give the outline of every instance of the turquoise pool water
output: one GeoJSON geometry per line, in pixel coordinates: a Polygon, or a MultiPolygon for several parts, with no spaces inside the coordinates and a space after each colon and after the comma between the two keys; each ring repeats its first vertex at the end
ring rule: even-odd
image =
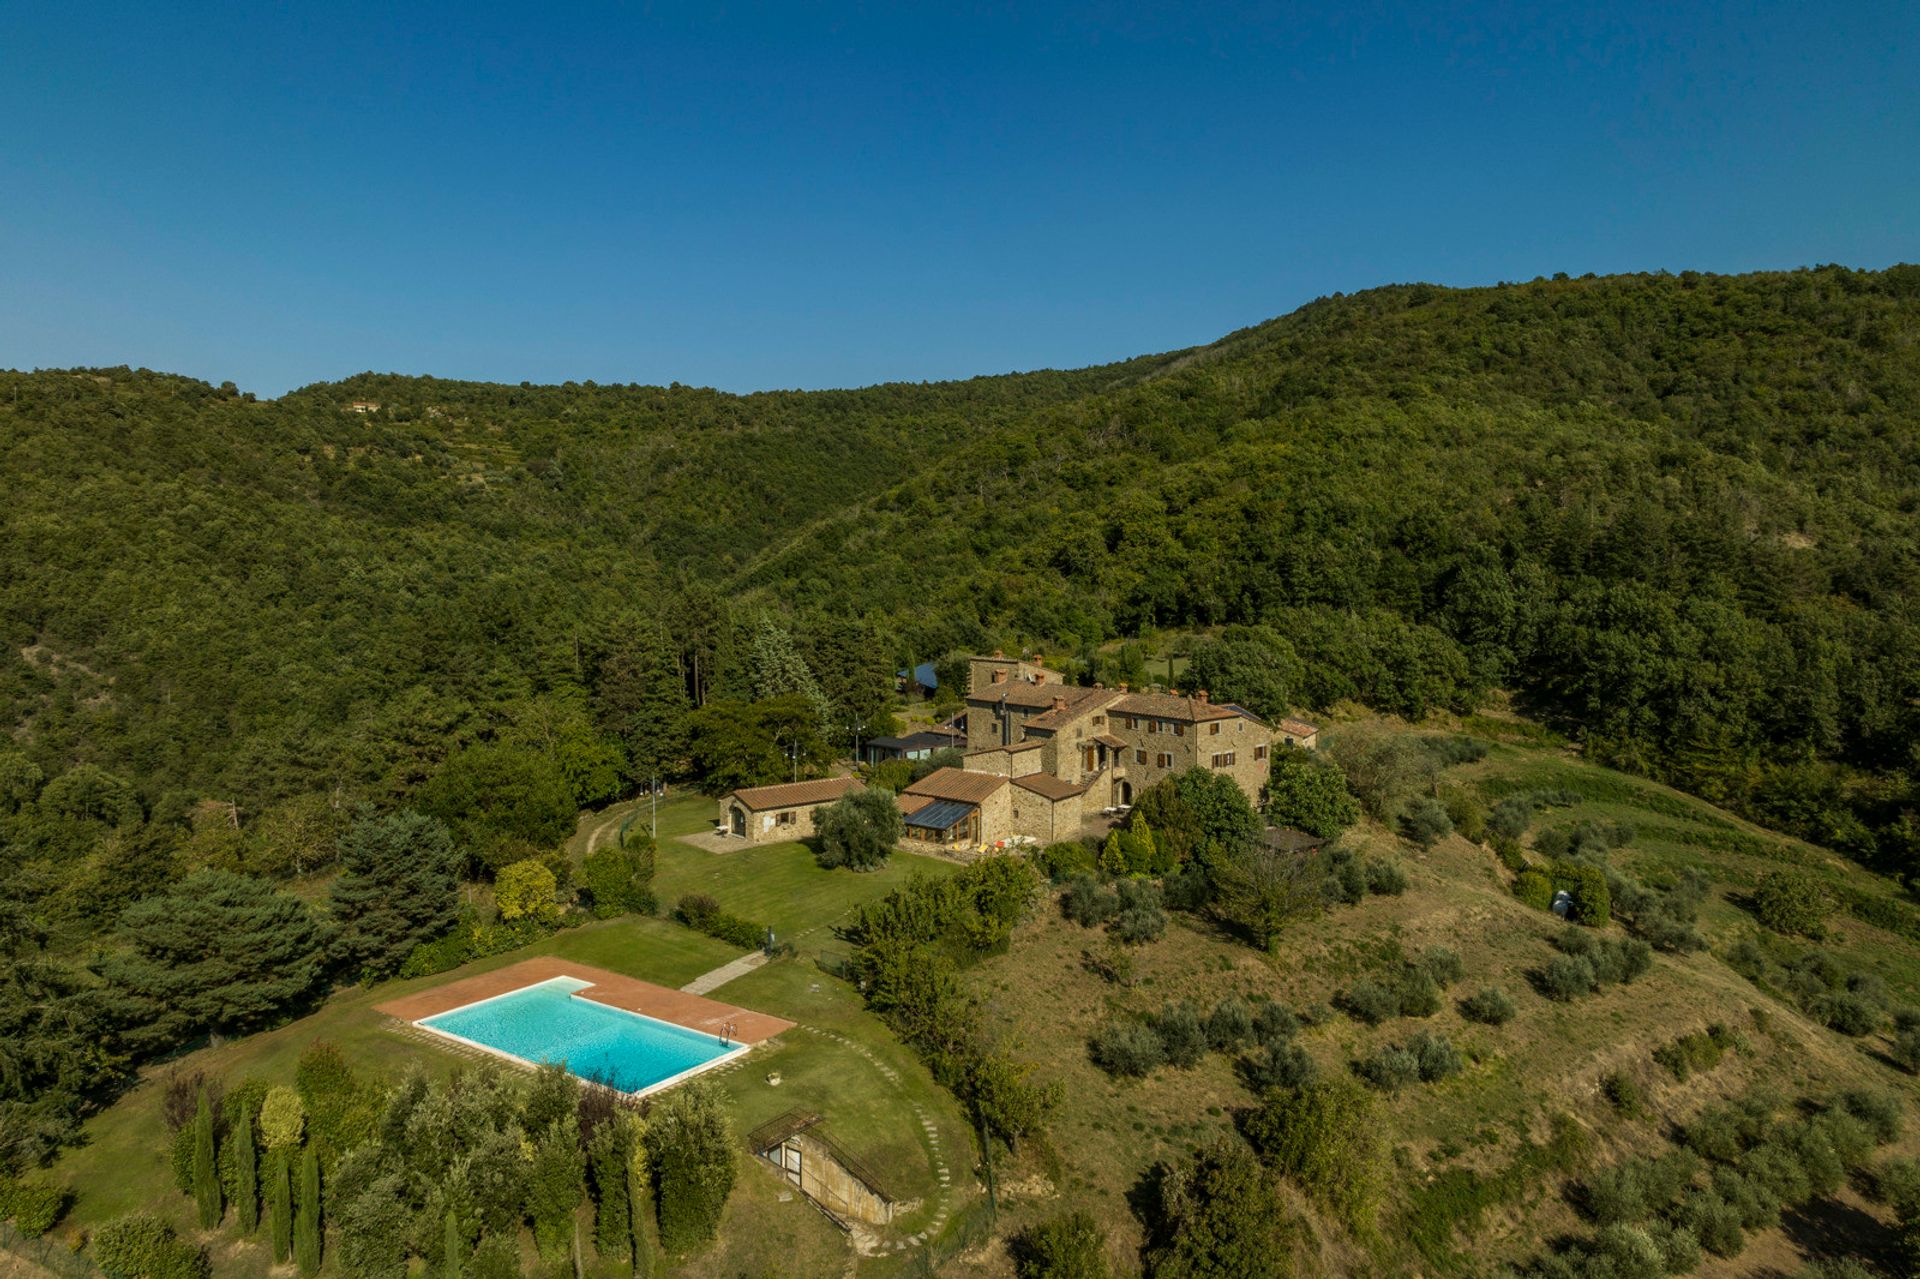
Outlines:
{"type": "Polygon", "coordinates": [[[736,1048],[710,1035],[575,997],[573,993],[592,984],[580,979],[561,977],[422,1020],[420,1025],[531,1063],[564,1064],[570,1073],[629,1093],[643,1091],[724,1056],[736,1048]]]}

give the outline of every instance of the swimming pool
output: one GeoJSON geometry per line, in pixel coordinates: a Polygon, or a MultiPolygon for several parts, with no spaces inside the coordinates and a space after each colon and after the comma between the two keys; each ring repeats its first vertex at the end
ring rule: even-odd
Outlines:
{"type": "Polygon", "coordinates": [[[416,1025],[475,1047],[532,1064],[564,1064],[570,1073],[635,1095],[660,1089],[747,1050],[705,1033],[584,999],[574,993],[593,984],[573,977],[558,977],[420,1020],[416,1025]]]}

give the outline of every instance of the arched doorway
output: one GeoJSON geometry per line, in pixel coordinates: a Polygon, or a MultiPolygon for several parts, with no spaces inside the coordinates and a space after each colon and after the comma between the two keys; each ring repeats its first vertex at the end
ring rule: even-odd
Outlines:
{"type": "Polygon", "coordinates": [[[731,832],[734,836],[745,837],[747,833],[747,817],[743,808],[736,804],[730,810],[730,816],[731,832]]]}
{"type": "Polygon", "coordinates": [[[1130,782],[1125,780],[1115,782],[1115,800],[1117,804],[1126,805],[1132,805],[1133,794],[1130,782]]]}

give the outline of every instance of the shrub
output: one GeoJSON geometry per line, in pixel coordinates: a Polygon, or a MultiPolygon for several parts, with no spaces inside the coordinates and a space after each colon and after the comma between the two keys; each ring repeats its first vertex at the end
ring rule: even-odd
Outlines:
{"type": "Polygon", "coordinates": [[[1257,1003],[1253,1015],[1254,1035],[1261,1043],[1270,1043],[1289,1038],[1298,1033],[1301,1020],[1283,1005],[1275,1001],[1266,1000],[1257,1003]]]}
{"type": "Polygon", "coordinates": [[[506,865],[499,870],[495,882],[495,900],[502,920],[509,922],[523,918],[549,923],[558,917],[558,908],[555,897],[559,887],[554,873],[541,861],[529,858],[506,865]]]}
{"type": "Polygon", "coordinates": [[[1677,1081],[1685,1082],[1693,1073],[1713,1069],[1721,1059],[1728,1039],[1722,1027],[1722,1035],[1718,1036],[1706,1033],[1691,1033],[1654,1049],[1654,1060],[1669,1071],[1677,1081]]]}
{"type": "Polygon", "coordinates": [[[1867,1180],[1868,1189],[1873,1199],[1894,1209],[1897,1216],[1908,1219],[1920,1208],[1920,1162],[1912,1158],[1897,1157],[1885,1160],[1873,1170],[1867,1180]]]}
{"type": "Polygon", "coordinates": [[[1397,821],[1401,836],[1425,850],[1453,831],[1453,821],[1444,804],[1434,797],[1421,797],[1411,801],[1397,821]]]}
{"type": "Polygon", "coordinates": [[[266,1094],[261,1107],[259,1134],[262,1145],[269,1151],[289,1149],[300,1144],[306,1123],[305,1107],[297,1091],[292,1087],[285,1085],[274,1085],[266,1094]]]}
{"type": "Polygon", "coordinates": [[[1104,1249],[1104,1234],[1092,1216],[1083,1210],[1048,1219],[1031,1227],[1020,1237],[1015,1246],[1016,1272],[1020,1279],[1107,1279],[1110,1273],[1104,1249]]]}
{"type": "Polygon", "coordinates": [[[1547,997],[1559,1001],[1569,1001],[1590,993],[1597,987],[1593,966],[1586,958],[1558,954],[1548,961],[1541,973],[1541,990],[1547,997]]]}
{"type": "Polygon", "coordinates": [[[1090,1056],[1095,1065],[1115,1077],[1143,1077],[1164,1062],[1164,1049],[1160,1037],[1149,1027],[1133,1020],[1109,1022],[1096,1032],[1089,1044],[1090,1056]]]}
{"type": "Polygon", "coordinates": [[[1080,876],[1091,876],[1097,868],[1096,853],[1085,842],[1075,840],[1057,842],[1046,846],[1032,855],[1037,868],[1056,884],[1080,876]]]}
{"type": "Polygon", "coordinates": [[[1825,934],[1824,920],[1833,906],[1826,890],[1814,877],[1802,872],[1782,870],[1763,876],[1752,897],[1754,913],[1761,923],[1776,932],[1819,939],[1825,934]]]}
{"type": "Polygon", "coordinates": [[[1865,1124],[1875,1141],[1882,1144],[1894,1141],[1899,1137],[1903,1124],[1903,1110],[1901,1100],[1895,1094],[1857,1089],[1842,1092],[1839,1102],[1840,1108],[1865,1124]]]}
{"type": "Polygon", "coordinates": [[[53,1228],[64,1214],[71,1200],[71,1193],[67,1187],[36,1179],[9,1181],[0,1176],[0,1220],[11,1220],[22,1235],[37,1238],[53,1228]]]}
{"type": "Polygon", "coordinates": [[[1295,1090],[1271,1092],[1243,1124],[1244,1135],[1263,1164],[1292,1179],[1310,1197],[1331,1208],[1350,1228],[1369,1230],[1388,1181],[1390,1161],[1376,1102],[1361,1089],[1343,1078],[1307,1082],[1295,1090]]]}
{"type": "Polygon", "coordinates": [[[1638,1084],[1631,1076],[1615,1070],[1601,1080],[1601,1092],[1620,1114],[1632,1116],[1639,1113],[1644,1105],[1644,1097],[1638,1084]]]}
{"type": "Polygon", "coordinates": [[[1110,926],[1114,935],[1127,944],[1141,944],[1158,939],[1164,932],[1168,921],[1159,887],[1151,882],[1128,880],[1118,886],[1118,910],[1110,926]]]}
{"type": "Polygon", "coordinates": [[[1910,1073],[1920,1073],[1920,1024],[1897,1029],[1894,1034],[1889,1053],[1895,1062],[1910,1073]]]}
{"type": "Polygon", "coordinates": [[[1517,876],[1514,886],[1514,895],[1525,904],[1543,911],[1550,909],[1554,894],[1553,881],[1543,872],[1536,870],[1524,870],[1517,876]]]}
{"type": "Polygon", "coordinates": [[[1678,1214],[1681,1221],[1707,1251],[1724,1258],[1736,1257],[1745,1247],[1745,1237],[1740,1209],[1726,1200],[1716,1190],[1697,1190],[1686,1199],[1678,1214]]]}
{"type": "Polygon", "coordinates": [[[739,947],[756,950],[765,944],[768,932],[764,925],[724,912],[712,897],[702,894],[691,894],[681,898],[674,912],[680,920],[696,930],[739,947]]]}
{"type": "Polygon", "coordinates": [[[1487,987],[1463,1000],[1460,1007],[1463,1015],[1473,1021],[1488,1025],[1503,1025],[1515,1015],[1516,1010],[1513,1001],[1499,987],[1487,987]]]}
{"type": "Polygon", "coordinates": [[[1119,910],[1118,894],[1103,886],[1090,875],[1080,875],[1071,881],[1062,897],[1062,912],[1067,919],[1084,927],[1093,927],[1106,922],[1119,910]]]}
{"type": "Polygon", "coordinates": [[[109,1221],[93,1232],[90,1247],[94,1260],[110,1279],[207,1279],[210,1269],[206,1251],[176,1237],[172,1225],[150,1213],[133,1213],[109,1221]]]}
{"type": "Polygon", "coordinates": [[[1444,988],[1452,985],[1465,975],[1464,963],[1457,952],[1447,947],[1433,946],[1422,951],[1416,961],[1417,966],[1439,986],[1444,988]]]}
{"type": "Polygon", "coordinates": [[[1406,1048],[1394,1045],[1385,1045],[1355,1064],[1355,1070],[1367,1082],[1386,1091],[1395,1091],[1420,1077],[1420,1064],[1418,1058],[1406,1048]]]}
{"type": "Polygon", "coordinates": [[[1216,1052],[1233,1052],[1254,1038],[1255,1027],[1253,1010],[1244,998],[1232,993],[1218,1001],[1207,1019],[1206,1033],[1209,1046],[1216,1052]]]}
{"type": "Polygon", "coordinates": [[[1406,890],[1408,883],[1405,873],[1396,862],[1371,858],[1365,865],[1365,877],[1368,891],[1376,895],[1399,896],[1406,890]]]}
{"type": "Polygon", "coordinates": [[[655,863],[655,851],[651,838],[642,834],[620,846],[609,846],[590,853],[582,860],[581,881],[595,917],[604,919],[626,914],[651,915],[657,906],[651,889],[655,863]]]}
{"type": "Polygon", "coordinates": [[[1206,1029],[1198,1012],[1190,1003],[1167,1004],[1151,1021],[1152,1029],[1161,1042],[1163,1060],[1171,1066],[1184,1069],[1197,1065],[1206,1052],[1208,1044],[1206,1029]]]}
{"type": "Polygon", "coordinates": [[[1605,873],[1599,866],[1564,860],[1555,860],[1550,867],[1554,890],[1567,890],[1571,899],[1569,918],[1593,928],[1603,928],[1611,921],[1611,895],[1605,873]]]}
{"type": "Polygon", "coordinates": [[[1424,1082],[1435,1082],[1458,1073],[1462,1069],[1463,1063],[1459,1053],[1445,1036],[1427,1031],[1422,1031],[1415,1034],[1406,1046],[1417,1062],[1418,1077],[1424,1082]]]}
{"type": "Polygon", "coordinates": [[[1343,1011],[1353,1017],[1370,1025],[1379,1023],[1398,1015],[1401,1009],[1401,991],[1370,979],[1364,978],[1352,983],[1337,994],[1334,1003],[1343,1011]]]}
{"type": "Polygon", "coordinates": [[[1271,1040],[1263,1043],[1256,1051],[1241,1059],[1239,1067],[1243,1079],[1256,1093],[1276,1088],[1300,1088],[1311,1082],[1317,1075],[1317,1067],[1310,1056],[1297,1043],[1285,1040],[1271,1040]]]}
{"type": "Polygon", "coordinates": [[[1430,1017],[1442,1008],[1443,1000],[1440,988],[1424,969],[1411,966],[1402,976],[1399,982],[1399,1012],[1404,1017],[1430,1017]]]}
{"type": "Polygon", "coordinates": [[[1845,992],[1815,998],[1809,1003],[1808,1011],[1825,1025],[1843,1035],[1857,1038],[1873,1032],[1880,1024],[1883,1014],[1872,1002],[1854,993],[1845,992]]]}

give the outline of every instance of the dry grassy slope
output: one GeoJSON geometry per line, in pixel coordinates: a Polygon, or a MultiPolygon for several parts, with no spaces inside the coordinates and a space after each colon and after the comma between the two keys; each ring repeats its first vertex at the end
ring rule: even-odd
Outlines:
{"type": "MultiPolygon", "coordinates": [[[[1400,857],[1411,881],[1406,895],[1337,908],[1294,928],[1271,958],[1178,918],[1164,940],[1138,950],[1138,983],[1129,990],[1110,985],[1082,967],[1081,954],[1104,940],[1046,910],[1019,930],[1008,953],[977,968],[970,978],[998,1025],[1067,1095],[1052,1130],[1053,1159],[1033,1156],[1012,1172],[1010,1227],[1069,1208],[1087,1208],[1104,1222],[1118,1274],[1135,1269],[1141,1230],[1126,1198],[1148,1168],[1231,1128],[1232,1112],[1253,1100],[1225,1058],[1212,1057],[1192,1071],[1161,1070],[1142,1082],[1115,1082],[1087,1062],[1085,1040],[1107,1018],[1187,997],[1206,1005],[1230,991],[1279,999],[1297,1010],[1328,1002],[1344,983],[1435,944],[1458,950],[1469,974],[1436,1017],[1368,1027],[1336,1013],[1301,1037],[1323,1070],[1335,1073],[1378,1046],[1426,1027],[1449,1035],[1470,1060],[1463,1075],[1438,1085],[1416,1085],[1384,1101],[1399,1167],[1380,1239],[1358,1242],[1296,1200],[1305,1220],[1297,1259],[1301,1273],[1432,1273],[1525,1256],[1557,1234],[1581,1230],[1558,1174],[1524,1178],[1518,1195],[1440,1235],[1451,1243],[1422,1253],[1411,1241],[1414,1224],[1438,1211],[1427,1188],[1450,1168],[1497,1175],[1566,1115],[1587,1137],[1582,1167],[1664,1148],[1674,1129],[1706,1105],[1763,1082],[1796,1094],[1869,1083],[1914,1097],[1912,1081],[1876,1057],[1883,1042],[1845,1040],[1756,989],[1712,955],[1660,956],[1648,977],[1567,1006],[1536,994],[1528,978],[1553,952],[1547,939],[1560,924],[1510,897],[1507,873],[1489,852],[1455,837],[1421,854],[1371,823],[1354,835],[1369,852],[1400,857]],[[1652,1060],[1656,1047],[1716,1020],[1740,1030],[1752,1046],[1682,1085],[1652,1060]],[[1485,985],[1500,985],[1516,1000],[1520,1014],[1504,1028],[1480,1027],[1461,1018],[1454,1001],[1485,985]],[[1637,1079],[1649,1101],[1642,1118],[1622,1120],[1600,1093],[1600,1079],[1615,1070],[1637,1079]]],[[[1549,821],[1636,816],[1684,835],[1684,828],[1758,830],[1696,800],[1588,765],[1557,749],[1503,747],[1482,763],[1450,771],[1443,781],[1488,786],[1549,771],[1564,784],[1587,782],[1613,798],[1553,812],[1549,821]],[[1618,798],[1624,782],[1639,800],[1618,798]]],[[[1743,885],[1754,869],[1736,856],[1669,840],[1615,854],[1622,865],[1700,864],[1743,885]]],[[[1912,944],[1850,921],[1839,924],[1838,953],[1897,976],[1914,960],[1912,944]]],[[[1795,1241],[1772,1231],[1738,1259],[1701,1273],[1751,1273],[1758,1258],[1797,1267],[1795,1241]]],[[[1718,947],[1748,925],[1746,915],[1719,893],[1702,918],[1718,947]]],[[[961,1274],[1011,1274],[1004,1249],[987,1249],[969,1259],[961,1274]]],[[[1912,982],[1894,980],[1897,997],[1912,999],[1912,982]]]]}

